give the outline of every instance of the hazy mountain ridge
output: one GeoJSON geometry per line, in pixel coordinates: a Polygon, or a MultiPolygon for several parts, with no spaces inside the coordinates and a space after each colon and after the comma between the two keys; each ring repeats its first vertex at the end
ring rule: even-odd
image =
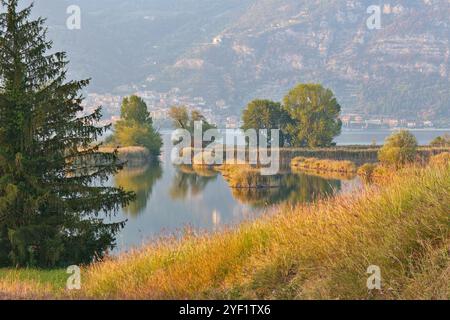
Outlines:
{"type": "Polygon", "coordinates": [[[246,102],[256,97],[280,99],[287,89],[298,82],[321,82],[334,90],[345,110],[428,118],[450,118],[450,43],[450,0],[375,1],[371,0],[229,0],[196,0],[150,1],[138,0],[58,1],[58,6],[46,5],[57,1],[43,0],[38,5],[38,12],[50,17],[51,32],[57,47],[69,50],[75,76],[92,76],[94,80],[92,90],[126,92],[145,85],[151,90],[166,91],[176,87],[183,93],[193,96],[202,96],[212,105],[222,99],[236,111],[244,106],[246,102]],[[82,31],[70,31],[65,28],[65,5],[78,3],[82,9],[82,31]],[[365,24],[369,15],[366,11],[371,4],[381,4],[383,9],[382,30],[369,30],[365,24]]]}

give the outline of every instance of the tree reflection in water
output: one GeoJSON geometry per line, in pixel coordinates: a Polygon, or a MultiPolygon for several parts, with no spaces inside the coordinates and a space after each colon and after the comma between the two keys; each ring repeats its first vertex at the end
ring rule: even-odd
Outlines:
{"type": "MultiPolygon", "coordinates": [[[[356,177],[336,174],[329,174],[317,172],[289,172],[282,173],[271,177],[265,176],[261,176],[264,185],[279,186],[268,188],[231,188],[233,197],[241,203],[257,209],[281,203],[288,203],[293,205],[299,203],[307,203],[332,196],[339,192],[342,188],[342,181],[354,179],[356,177]]],[[[202,192],[210,182],[215,180],[220,173],[214,170],[205,167],[179,166],[170,190],[170,195],[172,199],[184,199],[190,195],[196,195],[202,192]]]]}
{"type": "MultiPolygon", "coordinates": [[[[271,177],[263,176],[266,184],[268,179],[274,180],[268,184],[280,187],[266,188],[231,188],[233,197],[242,204],[248,205],[253,208],[258,209],[282,203],[286,203],[294,205],[300,203],[307,203],[332,196],[339,192],[342,188],[342,181],[353,180],[353,176],[346,176],[323,174],[315,172],[288,172],[271,177]]],[[[123,210],[125,214],[135,217],[144,212],[156,182],[161,178],[163,173],[161,165],[157,163],[143,167],[129,167],[118,173],[114,178],[115,185],[122,187],[128,191],[134,191],[137,196],[136,200],[123,210]]],[[[208,184],[216,180],[221,173],[205,167],[178,166],[169,189],[169,195],[172,200],[184,200],[191,196],[199,195],[206,189],[208,184]]]]}
{"type": "Polygon", "coordinates": [[[260,189],[252,188],[237,188],[233,189],[233,196],[242,203],[250,205],[256,208],[265,207],[276,204],[285,203],[294,204],[311,202],[332,196],[341,190],[342,182],[337,179],[328,179],[318,176],[301,173],[288,173],[282,175],[274,176],[280,186],[276,188],[264,188],[260,189]]]}
{"type": "Polygon", "coordinates": [[[217,179],[218,172],[205,168],[199,167],[195,167],[182,165],[177,167],[177,171],[174,177],[172,185],[170,189],[170,195],[173,200],[181,200],[186,198],[190,195],[196,195],[202,192],[206,188],[207,184],[217,179]]]}
{"type": "Polygon", "coordinates": [[[136,193],[136,200],[122,210],[124,213],[133,217],[138,216],[146,208],[148,199],[149,199],[155,184],[162,176],[163,171],[159,162],[158,163],[150,164],[143,167],[127,167],[114,176],[114,182],[116,187],[121,187],[128,191],[132,191],[136,193]]]}

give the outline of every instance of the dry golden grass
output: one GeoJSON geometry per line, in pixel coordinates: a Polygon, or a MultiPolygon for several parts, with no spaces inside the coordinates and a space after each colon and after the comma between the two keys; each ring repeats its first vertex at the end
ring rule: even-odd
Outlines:
{"type": "Polygon", "coordinates": [[[375,170],[377,166],[377,164],[366,163],[359,168],[357,172],[359,176],[360,176],[368,180],[372,177],[375,170]]]}
{"type": "MultiPolygon", "coordinates": [[[[150,153],[147,148],[141,147],[120,147],[122,148],[117,148],[118,154],[119,152],[119,157],[128,157],[132,158],[149,157],[150,153]]],[[[108,153],[113,153],[116,149],[115,147],[100,147],[98,151],[108,153]]]]}
{"type": "Polygon", "coordinates": [[[225,164],[223,165],[214,167],[214,169],[220,172],[231,188],[244,189],[272,188],[280,187],[280,180],[278,176],[263,176],[260,169],[247,164],[225,164]]]}
{"type": "Polygon", "coordinates": [[[433,165],[445,165],[449,163],[450,163],[450,152],[443,152],[445,153],[438,154],[430,158],[430,164],[433,165]]]}
{"type": "Polygon", "coordinates": [[[55,297],[54,293],[49,285],[45,286],[37,283],[31,282],[26,282],[20,281],[16,282],[8,281],[0,281],[0,300],[37,300],[52,299],[55,297]]]}
{"type": "Polygon", "coordinates": [[[185,174],[193,175],[197,175],[201,177],[206,177],[206,178],[210,177],[214,177],[218,175],[218,172],[212,168],[205,166],[199,166],[181,165],[177,167],[179,171],[185,174]]]}
{"type": "Polygon", "coordinates": [[[427,169],[407,168],[393,176],[389,184],[380,187],[372,186],[359,195],[347,195],[308,206],[281,207],[278,214],[245,224],[235,230],[208,236],[188,236],[181,241],[163,241],[115,259],[91,266],[85,272],[83,296],[92,298],[163,299],[255,298],[316,299],[427,299],[450,298],[448,285],[449,267],[448,253],[449,235],[448,209],[450,205],[450,166],[435,166],[427,169]],[[369,292],[366,286],[367,276],[366,271],[371,264],[381,267],[383,291],[369,292]]]}
{"type": "Polygon", "coordinates": [[[312,170],[300,169],[296,169],[292,171],[295,174],[305,174],[309,176],[319,177],[320,178],[328,180],[352,180],[356,178],[356,173],[352,172],[338,172],[330,171],[312,170]]]}
{"type": "Polygon", "coordinates": [[[291,168],[295,170],[297,169],[306,170],[311,170],[324,171],[346,173],[356,173],[357,169],[356,165],[350,161],[343,161],[324,159],[311,158],[301,157],[297,157],[291,160],[291,168]]]}
{"type": "Polygon", "coordinates": [[[66,275],[63,270],[43,271],[23,269],[17,270],[13,269],[9,270],[4,269],[0,269],[0,300],[7,300],[11,299],[15,300],[26,299],[54,299],[59,296],[66,294],[62,289],[65,283],[66,275]]]}
{"type": "Polygon", "coordinates": [[[402,295],[402,299],[425,299],[448,300],[450,297],[450,265],[449,261],[450,241],[448,238],[443,243],[436,246],[428,245],[424,247],[424,252],[418,261],[417,265],[411,267],[412,272],[410,278],[406,281],[405,288],[402,295]]]}
{"type": "MultiPolygon", "coordinates": [[[[151,156],[149,150],[144,147],[133,146],[135,147],[122,147],[117,149],[119,160],[122,162],[131,162],[131,164],[136,163],[147,163],[151,156]]],[[[109,153],[113,153],[117,148],[111,147],[100,147],[99,150],[100,152],[109,153]]]]}
{"type": "Polygon", "coordinates": [[[390,182],[391,180],[397,173],[395,168],[384,165],[378,164],[365,164],[359,168],[357,173],[365,182],[370,183],[385,184],[390,182]]]}

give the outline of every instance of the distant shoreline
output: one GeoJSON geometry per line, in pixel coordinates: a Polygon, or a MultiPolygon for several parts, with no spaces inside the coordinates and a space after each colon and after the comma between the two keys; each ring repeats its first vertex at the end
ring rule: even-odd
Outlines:
{"type": "Polygon", "coordinates": [[[450,133],[450,128],[391,128],[377,129],[373,128],[369,129],[356,129],[344,128],[343,127],[342,132],[387,132],[385,131],[394,132],[400,130],[407,130],[413,132],[430,132],[449,131],[450,133]]]}
{"type": "MultiPolygon", "coordinates": [[[[382,128],[378,129],[374,128],[366,129],[360,129],[342,128],[342,132],[385,132],[387,131],[392,132],[400,130],[407,130],[413,132],[421,132],[425,131],[434,132],[439,131],[450,132],[450,128],[404,128],[398,127],[400,128],[382,128]]],[[[159,132],[162,134],[166,134],[170,133],[176,129],[166,128],[159,128],[159,132]]],[[[238,128],[229,128],[229,130],[241,130],[238,128]]],[[[227,129],[227,128],[223,129],[218,129],[220,130],[218,131],[227,129]]]]}

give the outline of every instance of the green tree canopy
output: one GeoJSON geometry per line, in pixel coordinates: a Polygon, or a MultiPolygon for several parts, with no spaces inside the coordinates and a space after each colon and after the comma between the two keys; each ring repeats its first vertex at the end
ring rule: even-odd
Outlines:
{"type": "Polygon", "coordinates": [[[332,91],[324,88],[319,84],[300,84],[289,92],[284,99],[284,108],[293,121],[286,126],[286,132],[292,140],[292,145],[297,146],[307,146],[311,147],[328,146],[332,144],[334,138],[340,134],[342,125],[339,116],[341,109],[332,91]]]}
{"type": "Polygon", "coordinates": [[[125,121],[118,121],[115,126],[115,130],[114,141],[118,144],[123,147],[134,146],[141,146],[146,148],[150,151],[150,155],[157,156],[161,153],[162,141],[160,134],[155,130],[151,124],[140,124],[136,122],[132,121],[131,122],[125,121]]]}
{"type": "Polygon", "coordinates": [[[398,168],[406,164],[414,161],[416,156],[418,144],[417,140],[413,134],[405,130],[403,130],[393,134],[386,139],[384,146],[380,149],[378,157],[380,161],[384,164],[394,166],[398,168]]]}
{"type": "Polygon", "coordinates": [[[5,11],[0,14],[0,265],[52,267],[91,262],[94,257],[102,257],[105,251],[114,247],[115,235],[124,223],[106,224],[98,215],[102,213],[111,214],[132,200],[134,195],[121,189],[103,185],[111,174],[115,174],[120,168],[116,154],[99,153],[95,140],[109,128],[96,125],[101,118],[100,107],[92,113],[80,116],[84,111],[82,106],[83,98],[79,93],[90,81],[66,81],[68,63],[64,52],[46,54],[52,46],[46,39],[46,32],[43,19],[30,20],[31,6],[19,11],[18,0],[0,0],[5,11]]]}
{"type": "Polygon", "coordinates": [[[122,102],[121,109],[121,119],[127,121],[134,121],[140,124],[152,123],[152,120],[146,104],[143,99],[133,94],[132,96],[124,98],[122,102]]]}
{"type": "Polygon", "coordinates": [[[160,134],[153,128],[153,122],[145,102],[139,97],[134,95],[129,97],[124,97],[121,108],[121,119],[116,124],[114,128],[115,134],[114,132],[113,141],[121,146],[142,146],[147,148],[153,156],[159,155],[162,145],[162,140],[160,134]]]}
{"type": "Polygon", "coordinates": [[[243,123],[242,130],[256,129],[255,130],[265,129],[269,130],[268,135],[271,129],[280,129],[280,145],[283,146],[287,139],[288,135],[285,134],[285,130],[287,126],[291,121],[290,117],[286,111],[282,106],[281,103],[275,102],[268,100],[254,100],[248,104],[246,108],[244,109],[242,117],[243,123]]]}

